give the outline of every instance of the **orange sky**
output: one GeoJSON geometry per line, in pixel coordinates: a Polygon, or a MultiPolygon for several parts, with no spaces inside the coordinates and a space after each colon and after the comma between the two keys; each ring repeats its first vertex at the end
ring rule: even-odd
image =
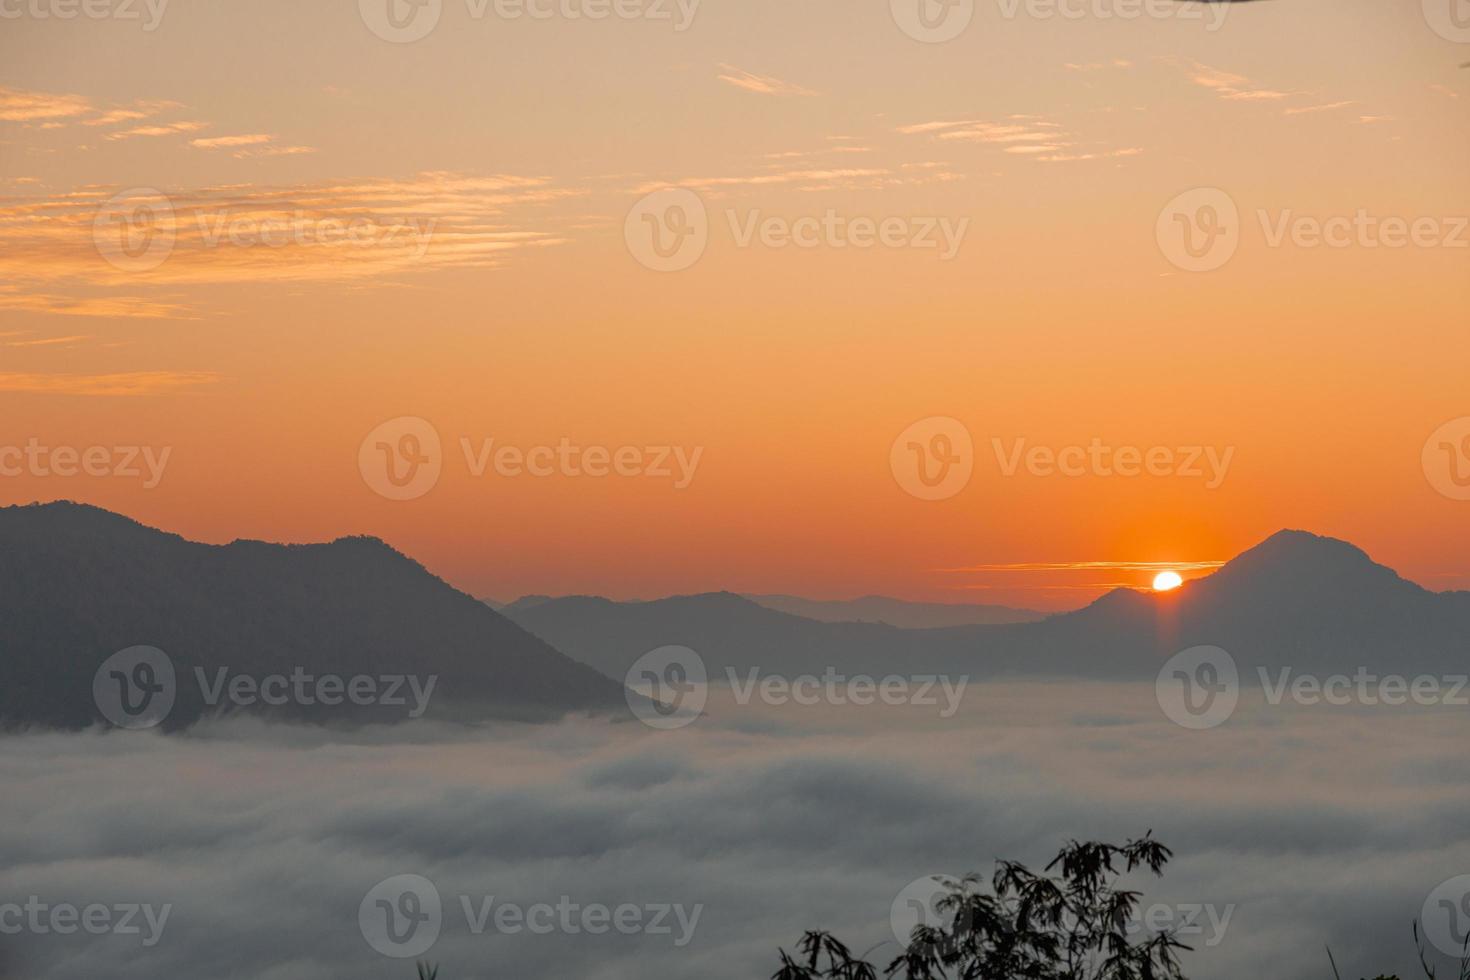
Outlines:
{"type": "Polygon", "coordinates": [[[1151,573],[1129,568],[945,571],[982,565],[1214,561],[1286,526],[1346,537],[1429,588],[1470,588],[1470,502],[1439,492],[1420,455],[1438,426],[1470,415],[1470,235],[1455,220],[1470,214],[1467,45],[1437,35],[1417,3],[1314,6],[1288,0],[1232,6],[1218,30],[1175,17],[1124,20],[1096,14],[1045,19],[980,2],[966,32],[941,45],[906,37],[884,4],[701,3],[686,31],[656,20],[475,19],[463,0],[445,0],[437,28],[411,44],[379,39],[353,3],[267,3],[167,6],[153,31],[131,21],[19,17],[0,23],[0,501],[83,499],[198,539],[314,540],[375,533],[476,595],[591,592],[629,598],[714,589],[835,596],[869,593],[1061,608],[1151,573]],[[699,460],[691,478],[473,475],[462,448],[495,446],[679,447],[699,460]],[[1223,477],[1003,472],[1018,439],[1028,447],[1209,447],[1230,457],[1223,477]],[[915,247],[778,247],[739,236],[751,218],[790,222],[832,214],[844,221],[967,224],[956,255],[915,247]],[[692,190],[708,214],[708,247],[688,269],[658,273],[638,263],[624,221],[643,195],[667,185],[692,190]],[[1236,252],[1217,269],[1185,272],[1160,243],[1160,214],[1177,194],[1199,187],[1222,190],[1238,209],[1236,252]],[[438,482],[415,500],[385,499],[358,466],[363,440],[382,422],[423,418],[441,438],[438,482]],[[889,457],[900,432],[929,417],[955,418],[972,437],[969,483],[940,501],[906,493],[889,457]],[[5,447],[167,448],[161,479],[3,471],[5,447]],[[112,195],[141,187],[173,207],[173,246],[157,266],[108,262],[112,195]],[[1398,248],[1271,243],[1279,222],[1358,215],[1434,223],[1435,243],[1398,248]]]}

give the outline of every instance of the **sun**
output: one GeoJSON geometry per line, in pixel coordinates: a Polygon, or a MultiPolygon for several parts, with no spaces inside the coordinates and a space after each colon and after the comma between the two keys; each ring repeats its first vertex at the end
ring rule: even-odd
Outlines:
{"type": "Polygon", "coordinates": [[[1158,573],[1153,580],[1152,586],[1154,590],[1160,592],[1173,590],[1183,584],[1183,578],[1176,572],[1171,570],[1158,573]]]}

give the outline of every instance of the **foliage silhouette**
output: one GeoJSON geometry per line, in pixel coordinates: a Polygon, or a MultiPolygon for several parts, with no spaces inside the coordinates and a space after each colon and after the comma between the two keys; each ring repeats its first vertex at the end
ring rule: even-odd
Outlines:
{"type": "MultiPolygon", "coordinates": [[[[1170,930],[1133,940],[1128,931],[1141,893],[1119,887],[1118,878],[1143,867],[1159,876],[1173,853],[1149,834],[1121,845],[1071,840],[1041,874],[1013,861],[999,861],[987,889],[984,877],[976,874],[945,884],[947,892],[935,905],[948,922],[947,926],[916,925],[904,950],[885,967],[884,976],[904,980],[1184,980],[1175,951],[1188,949],[1170,930]]],[[[795,957],[780,949],[781,965],[771,980],[876,980],[879,974],[874,965],[851,955],[847,947],[825,932],[815,931],[804,934],[795,957]]]]}

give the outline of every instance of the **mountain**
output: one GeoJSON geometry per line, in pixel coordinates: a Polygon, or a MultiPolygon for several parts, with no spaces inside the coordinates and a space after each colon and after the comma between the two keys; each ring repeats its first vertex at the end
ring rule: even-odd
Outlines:
{"type": "MultiPolygon", "coordinates": [[[[177,699],[164,727],[179,728],[214,710],[205,694],[222,677],[268,678],[298,674],[374,678],[379,698],[361,687],[357,704],[328,689],[341,705],[289,703],[272,709],[255,703],[249,710],[330,722],[403,721],[414,704],[428,702],[423,717],[544,717],[625,706],[621,685],[565,656],[475,599],[454,589],[378,539],[358,537],[307,546],[240,541],[221,546],[194,543],[91,506],[55,503],[0,508],[0,724],[82,728],[101,720],[92,685],[104,659],[139,644],[164,650],[176,673],[177,699]],[[392,679],[412,677],[428,696],[415,703],[410,682],[392,679]],[[203,669],[207,683],[202,688],[195,669],[203,669]]],[[[238,705],[253,699],[247,696],[220,702],[238,705]]]]}
{"type": "Polygon", "coordinates": [[[1038,621],[1048,615],[1041,612],[995,605],[963,603],[933,603],[911,602],[883,596],[870,595],[848,600],[823,601],[783,595],[756,595],[746,594],[745,598],[765,607],[824,622],[858,622],[881,623],[908,629],[936,628],[951,626],[982,625],[1038,621]]]}
{"type": "Polygon", "coordinates": [[[1116,589],[1083,609],[1034,622],[915,630],[870,623],[822,623],[769,609],[742,597],[724,594],[677,597],[639,604],[583,597],[542,601],[508,611],[512,618],[568,654],[618,679],[643,651],[672,643],[698,650],[713,676],[727,669],[816,674],[829,667],[850,673],[929,673],[1136,678],[1154,676],[1161,662],[1185,647],[1214,644],[1230,651],[1248,679],[1256,678],[1255,668],[1350,674],[1360,666],[1378,674],[1466,673],[1465,642],[1470,633],[1470,593],[1433,593],[1407,581],[1348,543],[1300,531],[1281,531],[1207,576],[1166,594],[1116,589]]]}

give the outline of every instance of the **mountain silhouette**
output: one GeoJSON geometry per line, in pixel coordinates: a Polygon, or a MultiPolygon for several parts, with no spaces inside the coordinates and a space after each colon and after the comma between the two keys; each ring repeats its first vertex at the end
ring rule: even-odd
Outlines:
{"type": "Polygon", "coordinates": [[[794,596],[748,594],[744,597],[765,607],[824,622],[857,622],[880,623],[912,629],[1038,621],[1047,615],[1037,611],[989,604],[912,602],[879,595],[870,595],[848,600],[812,600],[794,596]]]}
{"type": "Polygon", "coordinates": [[[1153,676],[1164,658],[1193,645],[1225,647],[1252,679],[1256,669],[1351,673],[1359,667],[1381,674],[1464,673],[1466,636],[1470,636],[1470,593],[1434,593],[1407,581],[1346,542],[1299,531],[1281,531],[1207,576],[1164,594],[1117,588],[1084,608],[1031,623],[966,626],[916,630],[869,623],[822,623],[775,611],[733,594],[691,595],[635,604],[586,597],[546,600],[508,610],[510,617],[572,656],[618,679],[641,653],[659,646],[679,643],[699,651],[713,675],[756,667],[773,673],[819,672],[829,666],[852,673],[951,673],[975,676],[1018,675],[1135,678],[1153,676]]]}
{"type": "MultiPolygon", "coordinates": [[[[214,711],[197,684],[196,667],[213,683],[225,667],[228,677],[289,675],[294,671],[343,677],[438,676],[422,717],[544,717],[624,705],[621,686],[560,653],[482,603],[456,590],[380,540],[360,536],[314,545],[280,545],[246,540],[220,546],[195,543],[94,507],[64,502],[0,508],[0,725],[81,728],[101,721],[93,696],[93,677],[110,654],[142,644],[163,650],[177,671],[177,702],[163,724],[176,729],[214,711]]],[[[303,705],[297,701],[277,707],[248,709],[332,724],[405,720],[407,707],[384,704],[303,705]]]]}

